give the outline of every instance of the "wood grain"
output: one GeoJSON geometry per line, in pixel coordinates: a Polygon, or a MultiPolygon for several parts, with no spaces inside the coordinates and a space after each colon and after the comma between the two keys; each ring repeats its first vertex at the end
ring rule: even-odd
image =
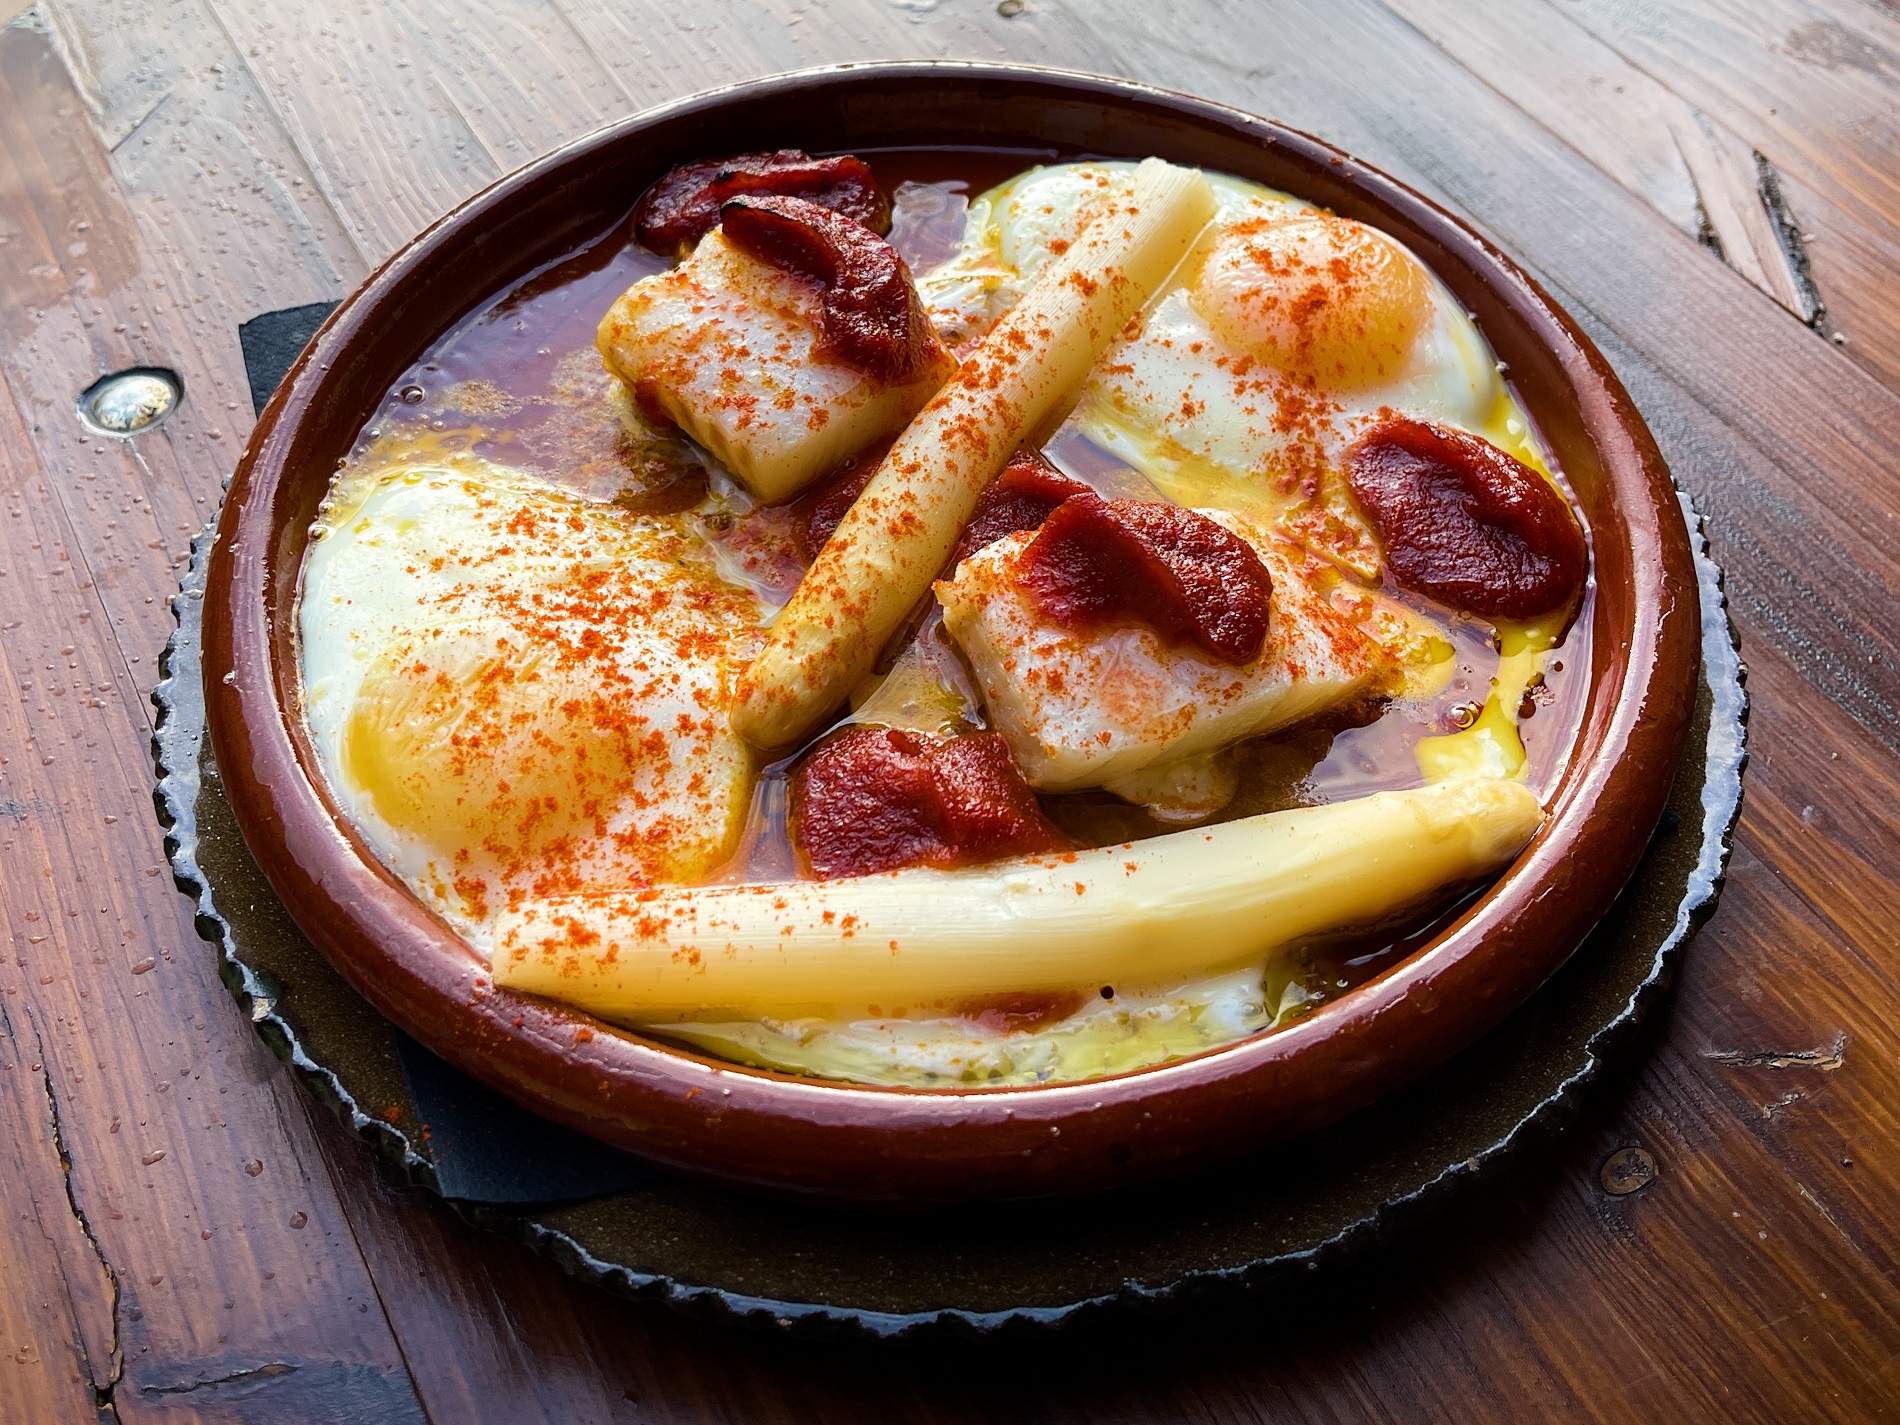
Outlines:
{"type": "Polygon", "coordinates": [[[151,814],[148,690],[181,537],[201,520],[217,476],[191,494],[176,472],[208,435],[204,402],[138,446],[83,441],[71,417],[73,389],[52,387],[56,375],[189,352],[190,324],[169,321],[176,347],[149,348],[140,337],[177,310],[137,291],[136,231],[88,144],[78,99],[41,32],[17,24],[0,33],[0,191],[31,197],[7,208],[10,253],[35,289],[6,294],[5,404],[0,404],[0,606],[8,610],[0,666],[17,698],[0,701],[0,744],[6,751],[0,911],[10,938],[0,973],[13,1059],[38,1081],[45,1123],[16,1143],[63,1176],[67,1203],[39,1195],[48,1243],[70,1242],[75,1224],[93,1259],[56,1254],[57,1269],[80,1286],[70,1295],[84,1381],[127,1420],[168,1408],[173,1397],[261,1369],[296,1383],[296,1398],[331,1389],[390,1419],[421,1416],[400,1353],[308,1133],[312,1106],[279,1075],[263,1046],[229,1036],[230,1004],[205,962],[185,905],[170,884],[151,814]],[[25,129],[11,120],[64,111],[68,122],[25,129]]]}
{"type": "Polygon", "coordinates": [[[2,1350],[16,1363],[5,1418],[576,1421],[1593,1419],[1862,1420],[1900,1417],[1900,1137],[1893,906],[1900,903],[1900,633],[1893,627],[1900,322],[1893,307],[1900,22],[1871,0],[1525,0],[1502,19],[1442,0],[1128,7],[1090,1],[756,0],[687,12],[649,0],[406,4],[50,0],[0,30],[0,667],[19,695],[0,702],[0,1037],[2,1350]],[[338,295],[438,211],[534,154],[639,105],[795,65],[922,54],[1001,57],[1129,74],[1272,114],[1338,141],[1433,193],[1525,260],[1602,343],[1711,521],[1752,665],[1754,762],[1731,882],[1644,1054],[1593,1097],[1584,1120],[1489,1199],[1291,1313],[1252,1312],[1023,1351],[813,1349],[625,1308],[417,1199],[381,1188],[359,1146],[293,1088],[232,1010],[168,880],[149,808],[146,699],[179,560],[249,430],[235,324],[260,310],[338,295]],[[187,401],[161,429],[126,445],[89,439],[70,418],[74,394],[100,373],[140,361],[180,370],[187,401]],[[1651,1155],[1655,1180],[1625,1195],[1604,1187],[1605,1160],[1632,1146],[1651,1155]]]}
{"type": "Polygon", "coordinates": [[[1749,143],[1762,157],[1793,218],[1791,227],[1829,313],[1824,323],[1853,357],[1892,382],[1900,375],[1900,349],[1891,320],[1891,276],[1900,252],[1892,220],[1900,179],[1892,158],[1900,141],[1900,114],[1892,88],[1900,71],[1900,18],[1890,6],[1850,0],[1720,0],[1688,6],[1645,0],[1547,0],[1637,68],[1749,143]]]}
{"type": "Polygon", "coordinates": [[[1458,61],[1686,233],[1714,249],[1741,275],[1806,322],[1815,316],[1812,293],[1780,241],[1773,217],[1760,194],[1761,177],[1754,150],[1744,138],[1707,116],[1582,27],[1531,7],[1535,24],[1503,26],[1493,13],[1443,0],[1392,0],[1392,8],[1458,61]]]}

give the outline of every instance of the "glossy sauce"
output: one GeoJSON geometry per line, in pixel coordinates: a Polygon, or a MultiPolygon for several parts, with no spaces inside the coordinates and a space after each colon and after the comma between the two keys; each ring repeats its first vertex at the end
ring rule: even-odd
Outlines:
{"type": "Polygon", "coordinates": [[[941,740],[905,730],[861,725],[840,730],[798,759],[791,782],[790,826],[802,869],[819,878],[847,877],[914,866],[949,869],[1008,857],[1070,851],[1072,842],[1048,821],[1001,736],[987,731],[941,740]]]}
{"type": "Polygon", "coordinates": [[[1587,568],[1587,553],[1578,524],[1562,497],[1531,469],[1487,442],[1460,431],[1393,416],[1362,434],[1344,454],[1349,484],[1384,545],[1387,572],[1394,583],[1436,599],[1451,608],[1497,618],[1531,619],[1571,605],[1580,591],[1587,568]]]}
{"type": "Polygon", "coordinates": [[[1103,499],[1087,493],[1065,502],[1044,521],[1018,565],[1023,587],[1047,619],[1063,627],[1085,630],[1132,622],[1151,629],[1172,644],[1189,645],[1222,662],[1240,666],[1257,660],[1265,643],[1271,606],[1272,580],[1255,548],[1209,517],[1169,502],[1103,499]]]}
{"type": "MultiPolygon", "coordinates": [[[[704,535],[723,574],[751,585],[775,608],[794,588],[808,556],[798,504],[761,509],[720,474],[706,472],[683,439],[632,439],[623,426],[593,340],[601,315],[633,281],[671,265],[636,242],[624,221],[572,256],[543,269],[460,322],[396,382],[357,442],[346,466],[368,467],[390,457],[466,451],[526,469],[583,496],[653,513],[679,513],[704,535]]],[[[1526,783],[1546,799],[1563,768],[1586,693],[1593,594],[1587,584],[1580,606],[1552,645],[1548,633],[1500,640],[1488,625],[1397,589],[1383,592],[1441,626],[1450,646],[1443,686],[1234,748],[1239,793],[1216,821],[1423,784],[1421,745],[1491,723],[1522,738],[1526,783]],[[1540,674],[1529,674],[1545,646],[1555,648],[1540,674]],[[1502,670],[1504,687],[1492,698],[1492,679],[1502,670]]],[[[923,272],[957,251],[967,198],[1052,155],[1045,153],[868,153],[894,200],[890,240],[914,272],[923,272]]],[[[865,720],[925,731],[969,731],[983,726],[974,683],[947,641],[932,603],[886,648],[879,670],[893,675],[860,691],[844,721],[865,720]]],[[[1408,955],[1459,912],[1456,904],[1425,922],[1313,946],[1269,970],[1268,996],[1297,1011],[1365,980],[1408,955]]],[[[788,833],[789,776],[801,752],[760,770],[739,848],[712,880],[768,882],[801,874],[788,833]]],[[[1039,798],[1048,822],[1079,845],[1103,845],[1178,829],[1107,793],[1095,791],[1039,798]]],[[[1108,500],[1160,498],[1153,484],[1068,424],[1043,446],[1055,466],[1108,500]]],[[[1038,1006],[998,1006],[1011,1021],[1043,1012],[1038,1006]]]]}

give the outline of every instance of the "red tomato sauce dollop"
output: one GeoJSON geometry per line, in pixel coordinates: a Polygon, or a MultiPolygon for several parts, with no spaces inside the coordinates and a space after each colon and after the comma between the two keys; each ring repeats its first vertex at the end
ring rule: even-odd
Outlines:
{"type": "Polygon", "coordinates": [[[1579,523],[1562,495],[1533,470],[1489,442],[1463,431],[1405,418],[1387,418],[1363,433],[1345,452],[1347,482],[1383,546],[1387,571],[1396,584],[1460,610],[1491,618],[1529,618],[1568,606],[1581,590],[1587,567],[1587,549],[1579,523]]]}
{"type": "Polygon", "coordinates": [[[1192,644],[1216,660],[1236,665],[1254,661],[1263,650],[1271,611],[1272,578],[1257,552],[1248,542],[1204,514],[1168,503],[1136,500],[1106,501],[1088,492],[1071,497],[1049,515],[1019,561],[1019,578],[1042,614],[1066,628],[1090,629],[1125,621],[1141,622],[1172,642],[1192,644]]]}
{"type": "Polygon", "coordinates": [[[1074,844],[1047,819],[999,733],[972,733],[941,740],[906,730],[860,725],[832,735],[804,758],[791,779],[790,826],[802,863],[818,878],[849,877],[914,866],[945,869],[1012,856],[1071,850],[1074,844]]]}
{"type": "Polygon", "coordinates": [[[728,242],[748,255],[816,282],[823,289],[817,354],[884,380],[901,383],[920,377],[939,346],[905,264],[894,248],[862,223],[800,197],[764,195],[731,198],[720,209],[721,226],[728,242]]]}
{"type": "Polygon", "coordinates": [[[758,152],[680,165],[669,171],[644,192],[633,211],[636,234],[642,245],[671,258],[692,246],[720,221],[720,210],[725,202],[745,194],[778,194],[806,199],[851,218],[880,235],[889,229],[891,206],[865,161],[851,156],[816,159],[796,148],[758,152]]]}

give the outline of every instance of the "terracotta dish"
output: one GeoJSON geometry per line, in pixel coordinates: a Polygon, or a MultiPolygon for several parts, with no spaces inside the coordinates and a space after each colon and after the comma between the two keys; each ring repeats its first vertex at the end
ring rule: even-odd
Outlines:
{"type": "MultiPolygon", "coordinates": [[[[376,271],[327,321],[263,413],[229,490],[207,576],[204,681],[215,753],[235,812],[259,865],[309,938],[377,1009],[447,1060],[551,1118],[660,1162],[772,1188],[904,1205],[1094,1190],[1279,1141],[1342,1116],[1453,1053],[1500,1020],[1562,964],[1607,909],[1639,859],[1664,805],[1691,710],[1699,656],[1698,596],[1689,540],[1671,478],[1632,403],[1600,354],[1537,285],[1475,232],[1407,187],[1319,141],[1232,109],[1122,81],[998,66],[906,63],[800,73],[698,96],[591,135],[495,184],[428,229],[376,271]],[[1591,586],[1581,606],[1583,666],[1565,670],[1576,729],[1565,761],[1546,770],[1542,828],[1489,888],[1382,960],[1368,978],[1273,1030],[1130,1073],[1035,1086],[872,1086],[754,1069],[635,1034],[551,1001],[495,987],[485,962],[372,853],[329,791],[302,712],[297,581],[331,478],[425,351],[469,313],[552,264],[611,263],[637,197],[674,167],[772,144],[823,154],[905,152],[910,170],[996,162],[1001,173],[1049,159],[1159,159],[1279,189],[1395,237],[1445,286],[1489,342],[1588,529],[1591,586]]],[[[759,242],[779,241],[785,201],[741,201],[759,242]]],[[[1371,509],[1396,451],[1354,488],[1371,509]]]]}

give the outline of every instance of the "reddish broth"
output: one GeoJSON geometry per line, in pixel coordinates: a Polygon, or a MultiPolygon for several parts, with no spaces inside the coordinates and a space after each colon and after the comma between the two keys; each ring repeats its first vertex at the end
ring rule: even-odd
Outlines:
{"type": "MultiPolygon", "coordinates": [[[[697,456],[683,441],[631,442],[607,398],[610,386],[592,342],[602,312],[634,281],[671,264],[638,244],[622,221],[555,266],[542,270],[467,317],[428,349],[392,388],[359,439],[351,459],[372,459],[380,442],[423,434],[450,447],[514,464],[588,498],[669,504],[682,496],[681,482],[703,478],[697,456]]],[[[1218,821],[1421,784],[1413,749],[1418,739],[1467,726],[1485,697],[1498,655],[1489,629],[1476,619],[1457,617],[1448,626],[1456,667],[1445,689],[1432,698],[1387,705],[1374,720],[1322,722],[1237,747],[1241,789],[1218,821]]],[[[892,201],[890,241],[914,271],[924,272],[956,251],[968,198],[1034,164],[1055,160],[1048,152],[930,151],[865,152],[892,201]]],[[[1577,729],[1587,687],[1592,594],[1587,585],[1579,612],[1519,717],[1529,785],[1542,796],[1553,788],[1577,729]]],[[[783,598],[805,566],[793,505],[734,514],[718,510],[695,516],[708,539],[733,556],[748,576],[783,598]]],[[[803,748],[761,771],[741,842],[716,880],[780,882],[800,874],[788,827],[789,780],[803,748]]],[[[1319,1000],[1343,991],[1399,961],[1458,911],[1455,906],[1418,925],[1342,939],[1309,951],[1303,981],[1319,1000]]],[[[1143,810],[1100,791],[1039,798],[1048,820],[1077,845],[1104,845],[1172,831],[1143,810]]],[[[1109,499],[1156,497],[1148,482],[1069,425],[1044,442],[1043,451],[1060,470],[1109,499]]],[[[946,681],[975,706],[975,686],[949,650],[934,658],[946,681]]],[[[915,635],[941,650],[941,627],[928,617],[915,635]]],[[[1402,592],[1400,597],[1443,619],[1441,607],[1402,592]]]]}

